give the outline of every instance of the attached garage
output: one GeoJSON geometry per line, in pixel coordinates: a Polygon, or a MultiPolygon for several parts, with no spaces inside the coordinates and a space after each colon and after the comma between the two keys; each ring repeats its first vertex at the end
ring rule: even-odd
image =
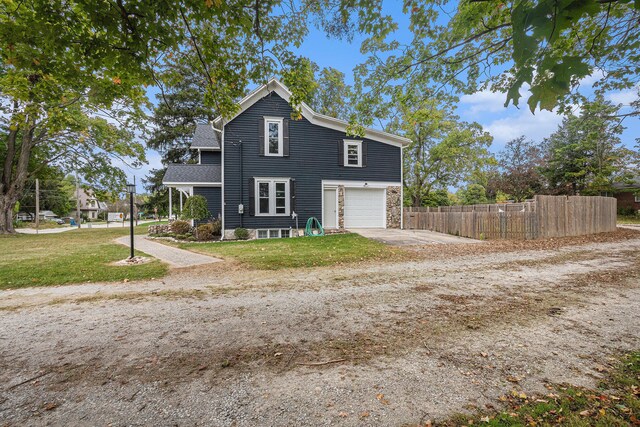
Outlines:
{"type": "Polygon", "coordinates": [[[384,188],[345,188],[344,205],[344,224],[345,228],[386,228],[386,192],[384,188]]]}

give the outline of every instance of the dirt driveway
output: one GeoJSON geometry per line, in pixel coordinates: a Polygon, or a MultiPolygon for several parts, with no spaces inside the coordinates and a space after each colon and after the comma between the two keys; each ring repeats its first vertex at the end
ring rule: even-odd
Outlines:
{"type": "Polygon", "coordinates": [[[499,404],[497,397],[513,390],[540,391],[546,381],[593,386],[611,359],[620,351],[640,348],[640,234],[627,229],[615,238],[574,246],[493,244],[460,246],[423,248],[409,261],[275,272],[247,271],[227,262],[175,272],[162,281],[102,285],[96,284],[0,292],[0,425],[214,425],[218,426],[281,425],[411,425],[473,408],[499,404]]]}

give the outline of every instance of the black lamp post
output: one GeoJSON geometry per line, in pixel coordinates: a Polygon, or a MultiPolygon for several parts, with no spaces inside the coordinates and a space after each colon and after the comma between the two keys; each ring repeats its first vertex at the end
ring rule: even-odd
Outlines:
{"type": "Polygon", "coordinates": [[[135,188],[136,190],[135,184],[127,184],[127,191],[130,196],[130,258],[133,259],[134,257],[134,227],[133,223],[134,207],[134,200],[135,188]]]}

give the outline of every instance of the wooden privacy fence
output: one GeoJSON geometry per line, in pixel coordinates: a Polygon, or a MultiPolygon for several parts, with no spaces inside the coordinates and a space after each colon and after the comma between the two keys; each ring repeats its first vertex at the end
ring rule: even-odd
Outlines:
{"type": "Polygon", "coordinates": [[[534,200],[521,203],[495,204],[487,204],[483,205],[404,208],[404,228],[429,230],[477,239],[512,239],[519,240],[584,235],[616,230],[616,199],[611,197],[589,196],[535,196],[534,200]]]}

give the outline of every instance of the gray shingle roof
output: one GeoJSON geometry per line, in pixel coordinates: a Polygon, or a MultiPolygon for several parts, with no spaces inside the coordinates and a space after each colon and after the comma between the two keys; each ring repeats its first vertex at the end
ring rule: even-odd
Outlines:
{"type": "Polygon", "coordinates": [[[220,165],[182,164],[169,164],[163,179],[163,183],[221,183],[221,169],[220,165]]]}
{"type": "Polygon", "coordinates": [[[220,142],[220,132],[214,130],[211,124],[197,124],[191,145],[191,149],[218,149],[221,147],[220,142]]]}

